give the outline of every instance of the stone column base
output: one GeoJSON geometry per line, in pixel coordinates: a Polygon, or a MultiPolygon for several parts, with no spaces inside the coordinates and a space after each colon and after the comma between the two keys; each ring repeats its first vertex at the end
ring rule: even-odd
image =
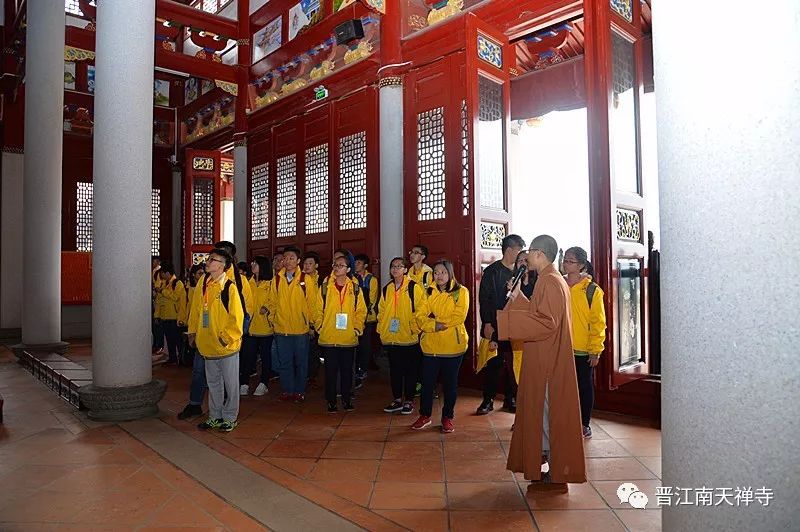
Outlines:
{"type": "Polygon", "coordinates": [[[125,387],[100,387],[93,384],[85,386],[80,389],[80,401],[88,410],[88,417],[93,420],[100,421],[129,421],[154,416],[158,413],[158,404],[165,394],[166,388],[166,382],[162,380],[154,380],[144,385],[125,387]]]}
{"type": "Polygon", "coordinates": [[[63,355],[68,351],[69,343],[65,342],[55,342],[57,343],[43,344],[34,344],[30,345],[22,343],[11,346],[11,348],[17,358],[21,358],[23,352],[27,351],[32,354],[35,353],[55,353],[63,355]]]}

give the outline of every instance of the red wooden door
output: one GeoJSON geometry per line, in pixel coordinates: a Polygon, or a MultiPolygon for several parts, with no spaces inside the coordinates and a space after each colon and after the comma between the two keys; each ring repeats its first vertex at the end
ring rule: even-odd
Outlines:
{"type": "Polygon", "coordinates": [[[507,141],[510,113],[510,80],[509,69],[513,60],[508,41],[504,34],[474,15],[467,15],[466,20],[466,68],[465,72],[466,98],[463,109],[463,117],[465,121],[465,149],[468,156],[465,175],[470,174],[471,197],[470,217],[473,230],[472,239],[474,248],[470,270],[474,276],[475,285],[472,314],[475,325],[473,346],[476,352],[480,334],[479,306],[477,293],[483,268],[501,258],[501,243],[503,238],[510,233],[510,194],[508,174],[507,141]]]}
{"type": "Polygon", "coordinates": [[[219,151],[204,151],[187,149],[184,177],[184,205],[185,221],[184,259],[187,266],[203,261],[215,242],[221,239],[221,210],[220,201],[222,196],[220,172],[221,155],[219,151]]]}
{"type": "Polygon", "coordinates": [[[633,2],[630,12],[616,13],[607,2],[597,2],[586,13],[586,53],[587,109],[589,122],[590,180],[595,211],[592,216],[592,255],[599,283],[607,293],[606,310],[608,321],[606,349],[602,361],[603,388],[610,389],[649,376],[648,299],[648,270],[647,225],[649,213],[642,180],[655,177],[642,175],[640,113],[640,101],[643,89],[643,42],[640,21],[640,3],[633,2]]]}

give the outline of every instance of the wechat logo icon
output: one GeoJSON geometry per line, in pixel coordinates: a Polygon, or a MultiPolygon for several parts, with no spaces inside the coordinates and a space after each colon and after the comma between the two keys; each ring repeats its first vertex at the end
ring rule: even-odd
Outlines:
{"type": "Polygon", "coordinates": [[[632,483],[623,483],[617,488],[617,493],[620,503],[627,503],[631,506],[638,509],[645,509],[648,502],[648,498],[647,495],[640,491],[636,485],[632,483]]]}

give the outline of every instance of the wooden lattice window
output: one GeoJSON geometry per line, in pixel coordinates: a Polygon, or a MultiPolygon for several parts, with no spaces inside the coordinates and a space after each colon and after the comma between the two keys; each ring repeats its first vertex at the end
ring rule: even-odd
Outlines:
{"type": "Polygon", "coordinates": [[[151,198],[151,255],[160,255],[160,243],[161,199],[161,191],[157,188],[153,188],[151,198]]]}
{"type": "Polygon", "coordinates": [[[479,169],[481,206],[492,209],[503,210],[505,206],[504,195],[504,131],[503,85],[483,76],[479,76],[478,81],[479,114],[477,124],[478,130],[476,150],[479,169]]]}
{"type": "Polygon", "coordinates": [[[469,215],[470,209],[470,183],[469,174],[470,170],[469,153],[469,134],[467,108],[466,101],[462,99],[461,108],[461,160],[462,166],[461,170],[462,180],[462,214],[465,216],[469,215]]]}
{"type": "Polygon", "coordinates": [[[367,224],[366,190],[367,156],[366,132],[362,131],[355,134],[344,137],[339,140],[339,153],[340,205],[339,203],[340,221],[339,226],[340,230],[348,230],[366,228],[367,224]]]}
{"type": "Polygon", "coordinates": [[[89,182],[78,182],[76,189],[76,250],[80,252],[92,252],[93,221],[93,183],[89,182]]]}
{"type": "Polygon", "coordinates": [[[214,242],[214,233],[213,229],[214,217],[214,184],[212,179],[199,178],[195,178],[193,184],[192,242],[196,245],[212,245],[214,242]]]}
{"type": "Polygon", "coordinates": [[[296,154],[292,154],[287,156],[282,157],[277,160],[277,188],[276,192],[277,206],[277,216],[276,231],[278,237],[290,237],[296,235],[297,200],[296,187],[296,154]]]}
{"type": "Polygon", "coordinates": [[[312,234],[321,233],[328,231],[328,180],[329,174],[328,143],[307,149],[305,156],[305,234],[312,234]]]}
{"type": "MultiPolygon", "coordinates": [[[[71,15],[79,16],[80,17],[84,16],[84,13],[81,11],[78,0],[65,0],[65,12],[71,15]]],[[[91,0],[89,5],[96,5],[96,0],[91,0]]]]}
{"type": "Polygon", "coordinates": [[[444,219],[445,215],[446,185],[445,160],[445,130],[444,107],[439,107],[418,114],[417,122],[418,142],[418,220],[444,219]]]}
{"type": "Polygon", "coordinates": [[[263,240],[269,238],[269,163],[265,163],[251,168],[251,238],[253,241],[258,240],[263,240]]]}

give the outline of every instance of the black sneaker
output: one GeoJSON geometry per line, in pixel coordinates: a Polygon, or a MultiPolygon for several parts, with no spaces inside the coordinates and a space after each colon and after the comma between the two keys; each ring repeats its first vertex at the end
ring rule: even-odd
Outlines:
{"type": "Polygon", "coordinates": [[[516,413],[516,402],[515,398],[511,397],[510,397],[505,400],[504,399],[503,408],[504,410],[511,413],[516,413]]]}
{"type": "Polygon", "coordinates": [[[493,411],[493,401],[489,399],[485,399],[478,408],[475,415],[485,415],[492,411],[493,411]]]}
{"type": "Polygon", "coordinates": [[[582,430],[582,435],[584,439],[588,439],[592,438],[592,430],[590,426],[584,426],[582,430]]]}
{"type": "Polygon", "coordinates": [[[355,408],[352,402],[347,402],[343,404],[343,409],[347,412],[351,412],[355,410],[355,408]]]}
{"type": "Polygon", "coordinates": [[[208,418],[207,420],[197,425],[198,429],[202,430],[217,429],[222,425],[223,421],[221,418],[217,419],[208,418]]]}
{"type": "Polygon", "coordinates": [[[184,420],[201,415],[203,413],[201,405],[194,405],[189,404],[176,416],[180,420],[184,420]]]}
{"type": "Polygon", "coordinates": [[[400,412],[403,415],[409,415],[413,413],[414,412],[414,408],[412,403],[410,402],[407,402],[403,403],[402,408],[400,412]]]}
{"type": "Polygon", "coordinates": [[[330,413],[334,413],[338,412],[337,402],[330,402],[329,404],[328,402],[327,412],[330,413]]]}
{"type": "Polygon", "coordinates": [[[394,413],[399,412],[403,409],[403,404],[400,400],[396,400],[391,403],[391,404],[384,408],[384,412],[390,413],[394,413]]]}
{"type": "Polygon", "coordinates": [[[363,380],[364,379],[360,377],[356,377],[354,383],[354,390],[357,390],[362,388],[364,383],[363,380]]]}
{"type": "Polygon", "coordinates": [[[224,421],[218,426],[218,430],[221,432],[230,432],[234,430],[238,425],[238,421],[224,421]]]}

